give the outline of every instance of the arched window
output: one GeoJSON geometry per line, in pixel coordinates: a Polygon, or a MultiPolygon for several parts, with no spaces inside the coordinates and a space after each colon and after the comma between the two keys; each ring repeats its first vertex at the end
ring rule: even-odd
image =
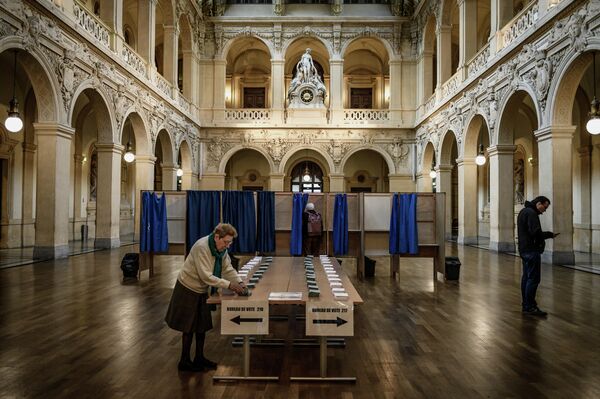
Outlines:
{"type": "Polygon", "coordinates": [[[320,167],[316,163],[308,161],[297,163],[297,165],[293,168],[291,175],[291,192],[323,192],[323,173],[320,167]]]}

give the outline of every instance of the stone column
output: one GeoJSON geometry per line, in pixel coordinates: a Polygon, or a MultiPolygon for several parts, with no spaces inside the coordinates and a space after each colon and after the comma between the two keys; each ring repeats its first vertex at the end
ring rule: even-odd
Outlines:
{"type": "Polygon", "coordinates": [[[82,241],[80,226],[85,223],[86,218],[83,212],[87,207],[87,199],[84,194],[85,190],[85,182],[83,179],[83,166],[84,158],[81,154],[75,153],[74,156],[74,194],[73,233],[74,241],[78,238],[82,241]]]}
{"type": "Polygon", "coordinates": [[[74,132],[73,128],[55,123],[35,123],[34,128],[39,148],[44,150],[39,152],[37,161],[36,214],[34,257],[47,258],[45,257],[59,258],[68,256],[69,189],[70,167],[71,154],[70,150],[71,142],[74,132]]]}
{"type": "Polygon", "coordinates": [[[178,92],[177,88],[178,52],[178,44],[179,30],[178,26],[164,26],[164,48],[163,71],[163,75],[167,81],[169,81],[178,92]]]}
{"type": "Polygon", "coordinates": [[[199,188],[201,190],[225,190],[225,173],[205,173],[200,181],[199,188]]]}
{"type": "Polygon", "coordinates": [[[411,176],[403,174],[388,174],[389,186],[389,192],[411,192],[415,191],[415,184],[412,180],[411,176]]]}
{"type": "Polygon", "coordinates": [[[108,25],[112,30],[113,36],[111,46],[112,44],[112,49],[119,53],[123,42],[123,0],[108,0],[102,2],[102,6],[100,9],[100,19],[108,25]]]}
{"type": "Polygon", "coordinates": [[[147,61],[149,70],[154,68],[155,56],[155,35],[156,13],[156,4],[158,0],[138,1],[138,21],[137,44],[137,53],[147,61]]]}
{"type": "Polygon", "coordinates": [[[439,164],[435,169],[437,173],[436,184],[436,188],[437,192],[442,192],[446,193],[445,197],[446,199],[446,239],[451,238],[452,234],[452,172],[453,166],[448,164],[449,165],[445,165],[439,164]]]}
{"type": "Polygon", "coordinates": [[[191,170],[185,170],[183,171],[183,175],[181,178],[181,183],[182,181],[181,187],[182,191],[189,190],[193,189],[192,188],[192,184],[194,175],[191,170]]]}
{"type": "Polygon", "coordinates": [[[421,61],[421,68],[422,74],[420,83],[422,88],[421,95],[420,104],[425,104],[429,99],[434,92],[433,81],[433,52],[429,51],[424,51],[422,55],[421,61]]]}
{"type": "Polygon", "coordinates": [[[214,96],[213,101],[214,115],[214,119],[218,121],[223,121],[225,116],[224,114],[225,106],[225,99],[226,77],[226,60],[222,59],[218,59],[214,61],[214,96]]]}
{"type": "Polygon", "coordinates": [[[139,240],[140,234],[141,200],[141,191],[146,190],[153,190],[154,186],[154,166],[156,159],[153,155],[137,155],[135,159],[135,193],[134,224],[134,240],[139,240]]]}
{"type": "Polygon", "coordinates": [[[451,26],[442,25],[437,30],[437,86],[436,90],[442,86],[452,75],[451,41],[451,26]]]}
{"type": "Polygon", "coordinates": [[[474,159],[463,159],[457,160],[458,170],[458,243],[463,244],[474,244],[478,242],[477,219],[477,211],[478,207],[477,202],[478,197],[477,193],[478,189],[477,168],[474,159]]]}
{"type": "Polygon", "coordinates": [[[391,112],[390,119],[396,124],[401,124],[403,119],[402,114],[402,60],[389,60],[390,73],[389,92],[390,97],[389,104],[390,114],[391,112]]]}
{"type": "Polygon", "coordinates": [[[213,121],[213,113],[212,109],[213,101],[214,75],[213,65],[211,60],[205,59],[200,59],[198,65],[198,71],[199,97],[198,101],[199,107],[199,118],[204,121],[213,121]]]}
{"type": "Polygon", "coordinates": [[[195,92],[194,88],[197,87],[197,65],[193,51],[187,50],[182,51],[183,55],[183,96],[189,101],[194,104],[198,103],[195,97],[195,92]]]}
{"type": "Polygon", "coordinates": [[[35,170],[35,160],[37,147],[35,144],[22,142],[23,154],[23,172],[22,195],[22,246],[25,247],[33,246],[35,243],[35,221],[33,212],[34,208],[34,192],[35,170]]]}
{"type": "Polygon", "coordinates": [[[544,195],[550,199],[551,205],[540,219],[542,223],[542,229],[561,234],[555,240],[546,240],[546,250],[543,255],[543,259],[554,264],[574,264],[573,241],[573,212],[572,189],[572,143],[576,126],[551,126],[534,132],[538,142],[539,166],[539,194],[544,195]]]}
{"type": "Polygon", "coordinates": [[[477,0],[458,0],[460,16],[459,49],[459,66],[458,68],[463,80],[467,78],[467,62],[474,56],[477,51],[477,23],[474,22],[477,21],[477,0]]]}
{"type": "Polygon", "coordinates": [[[176,164],[163,163],[162,168],[162,189],[166,191],[167,190],[177,190],[177,177],[176,172],[179,166],[176,164]]]}
{"type": "Polygon", "coordinates": [[[342,193],[346,191],[344,174],[334,173],[333,173],[329,175],[330,184],[329,189],[330,192],[338,192],[342,193]]]}
{"type": "Polygon", "coordinates": [[[417,191],[420,192],[432,192],[432,182],[433,184],[431,177],[429,176],[429,172],[423,172],[425,173],[418,174],[416,177],[416,181],[417,191]]]}
{"type": "Polygon", "coordinates": [[[513,169],[513,162],[515,145],[496,145],[488,148],[490,175],[490,250],[501,252],[515,252],[514,235],[514,204],[513,169]]]}
{"type": "Polygon", "coordinates": [[[269,175],[269,191],[287,191],[289,190],[284,190],[284,182],[285,174],[275,173],[273,173],[269,175]]]}
{"type": "Polygon", "coordinates": [[[490,0],[491,11],[490,16],[491,20],[490,39],[491,39],[490,46],[490,54],[493,55],[497,52],[498,46],[498,41],[500,37],[499,31],[512,19],[513,11],[513,6],[512,2],[501,0],[490,0]]]}
{"type": "Polygon", "coordinates": [[[98,177],[96,224],[96,233],[94,245],[95,248],[115,248],[120,246],[120,195],[121,173],[121,160],[124,147],[120,144],[106,143],[108,144],[96,143],[98,159],[98,177]]]}
{"type": "Polygon", "coordinates": [[[272,91],[271,96],[272,122],[276,124],[283,124],[283,119],[284,107],[287,91],[285,85],[284,67],[285,63],[285,59],[271,59],[271,79],[272,91]]]}
{"type": "Polygon", "coordinates": [[[343,102],[344,90],[344,76],[343,72],[344,64],[344,60],[340,58],[333,58],[329,60],[330,64],[330,82],[329,105],[331,112],[331,121],[335,124],[342,123],[344,117],[343,112],[344,106],[343,102]]]}
{"type": "Polygon", "coordinates": [[[579,223],[580,227],[574,232],[574,250],[585,252],[589,252],[591,250],[592,206],[591,196],[592,184],[592,157],[591,159],[593,147],[590,144],[577,149],[579,161],[576,165],[575,175],[580,177],[579,184],[576,184],[576,193],[575,197],[579,201],[573,204],[574,214],[574,225],[579,223]]]}

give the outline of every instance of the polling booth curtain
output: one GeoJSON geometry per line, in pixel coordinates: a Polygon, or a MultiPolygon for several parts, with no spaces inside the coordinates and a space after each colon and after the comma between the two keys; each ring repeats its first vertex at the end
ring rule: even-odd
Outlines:
{"type": "Polygon", "coordinates": [[[302,218],[305,207],[308,201],[308,194],[298,193],[294,193],[293,198],[291,235],[290,244],[290,254],[294,256],[301,255],[303,251],[302,250],[302,218]]]}
{"type": "Polygon", "coordinates": [[[390,223],[389,248],[390,254],[418,254],[418,235],[416,217],[417,193],[401,194],[394,193],[392,201],[392,209],[390,223]]]}
{"type": "Polygon", "coordinates": [[[218,223],[220,219],[219,196],[219,191],[187,191],[187,216],[186,225],[187,234],[186,253],[188,253],[196,241],[201,238],[210,234],[218,223]]]}
{"type": "Polygon", "coordinates": [[[335,197],[334,208],[333,231],[333,239],[334,255],[344,255],[348,253],[348,219],[347,198],[347,194],[336,194],[335,197]]]}
{"type": "Polygon", "coordinates": [[[275,192],[268,192],[258,191],[257,194],[258,205],[257,234],[257,246],[256,250],[259,252],[275,252],[275,192]]]}
{"type": "Polygon", "coordinates": [[[231,224],[235,227],[238,233],[238,237],[233,242],[230,248],[230,252],[235,253],[251,253],[256,251],[256,218],[254,196],[253,192],[249,191],[222,191],[223,221],[231,224]]]}
{"type": "Polygon", "coordinates": [[[167,221],[166,198],[165,194],[158,197],[156,193],[147,192],[143,192],[142,197],[142,210],[140,236],[140,252],[164,252],[168,251],[168,230],[167,221]]]}

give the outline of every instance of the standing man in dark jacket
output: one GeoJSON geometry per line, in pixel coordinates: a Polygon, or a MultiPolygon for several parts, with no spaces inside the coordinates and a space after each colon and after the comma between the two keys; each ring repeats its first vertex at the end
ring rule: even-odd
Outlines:
{"type": "Polygon", "coordinates": [[[523,267],[523,271],[521,284],[522,298],[522,310],[525,315],[544,316],[548,315],[538,307],[535,299],[537,288],[541,279],[541,255],[544,251],[546,239],[556,237],[558,234],[542,231],[539,218],[539,215],[544,213],[550,205],[550,200],[546,197],[542,196],[538,196],[532,202],[526,201],[525,206],[520,212],[517,219],[519,252],[522,259],[523,267]]]}

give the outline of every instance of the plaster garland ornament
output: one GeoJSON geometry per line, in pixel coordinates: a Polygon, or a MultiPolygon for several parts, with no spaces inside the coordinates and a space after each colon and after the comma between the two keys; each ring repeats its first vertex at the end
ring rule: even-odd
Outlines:
{"type": "Polygon", "coordinates": [[[333,2],[331,6],[331,12],[333,16],[340,16],[343,11],[343,0],[333,0],[333,2]]]}
{"type": "Polygon", "coordinates": [[[285,13],[285,9],[284,0],[274,0],[273,3],[273,13],[278,16],[283,16],[285,13]]]}
{"type": "Polygon", "coordinates": [[[388,144],[387,148],[388,154],[389,152],[394,160],[394,163],[397,168],[402,164],[404,164],[410,151],[410,149],[408,145],[404,143],[402,139],[395,136],[393,144],[388,144]]]}
{"type": "Polygon", "coordinates": [[[211,140],[208,145],[208,161],[210,167],[218,168],[219,164],[228,148],[228,144],[220,137],[216,137],[211,140]]]}
{"type": "Polygon", "coordinates": [[[270,140],[267,144],[267,149],[271,157],[276,164],[279,164],[286,152],[287,148],[289,144],[284,138],[278,137],[279,138],[274,138],[270,140]]]}
{"type": "Polygon", "coordinates": [[[545,110],[548,90],[549,90],[553,69],[552,59],[546,57],[545,51],[541,50],[536,53],[536,64],[534,69],[530,72],[528,77],[535,89],[537,98],[543,110],[545,110]]]}

